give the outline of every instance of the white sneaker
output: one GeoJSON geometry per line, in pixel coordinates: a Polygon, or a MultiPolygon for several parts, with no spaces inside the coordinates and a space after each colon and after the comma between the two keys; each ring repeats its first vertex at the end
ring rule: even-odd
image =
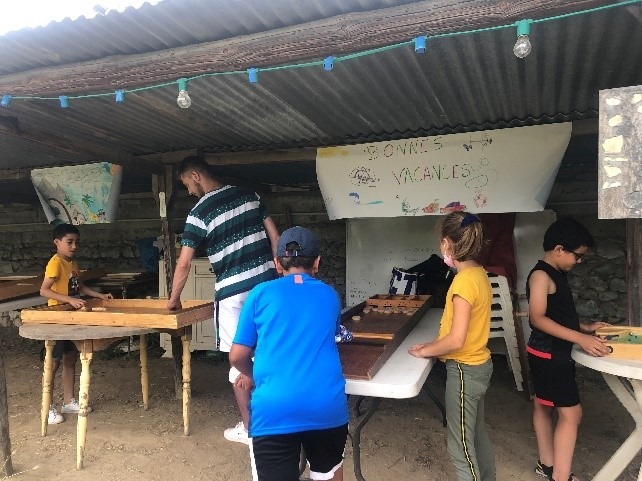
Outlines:
{"type": "Polygon", "coordinates": [[[55,406],[55,405],[52,404],[49,409],[48,418],[48,424],[50,425],[59,424],[63,422],[64,422],[64,417],[60,414],[58,412],[55,406]]]}
{"type": "MultiPolygon", "coordinates": [[[[80,407],[78,402],[73,397],[68,404],[63,404],[61,410],[62,414],[76,414],[80,411],[80,407]]],[[[90,405],[87,408],[87,413],[89,413],[93,411],[93,410],[90,405]]]]}
{"type": "Polygon", "coordinates": [[[224,436],[228,441],[237,442],[249,445],[248,431],[245,428],[242,421],[232,428],[225,429],[224,436]]]}

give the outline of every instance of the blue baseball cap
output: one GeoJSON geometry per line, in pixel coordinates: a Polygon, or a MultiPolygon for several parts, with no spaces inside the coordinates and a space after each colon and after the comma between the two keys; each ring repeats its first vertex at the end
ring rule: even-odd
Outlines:
{"type": "Polygon", "coordinates": [[[314,258],[320,255],[319,242],[318,237],[311,231],[300,226],[296,226],[286,230],[281,235],[277,244],[277,257],[309,257],[314,258]],[[286,246],[291,243],[299,244],[297,249],[286,250],[286,246]]]}

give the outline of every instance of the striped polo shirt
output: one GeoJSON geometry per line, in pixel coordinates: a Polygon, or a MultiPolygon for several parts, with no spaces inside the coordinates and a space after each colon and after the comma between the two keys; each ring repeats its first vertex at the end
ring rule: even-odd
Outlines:
{"type": "Polygon", "coordinates": [[[263,222],[268,216],[258,194],[233,186],[228,185],[204,195],[188,214],[182,238],[181,245],[193,248],[203,244],[216,277],[215,290],[216,300],[221,300],[248,291],[261,282],[277,278],[270,245],[263,222]]]}

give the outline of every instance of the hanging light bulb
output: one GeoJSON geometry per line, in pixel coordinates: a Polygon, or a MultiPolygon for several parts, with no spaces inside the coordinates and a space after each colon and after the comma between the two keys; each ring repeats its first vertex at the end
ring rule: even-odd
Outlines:
{"type": "Polygon", "coordinates": [[[185,109],[190,107],[192,102],[190,97],[187,91],[187,78],[180,78],[178,82],[179,93],[177,99],[177,103],[179,107],[185,109]]]}
{"type": "Polygon", "coordinates": [[[515,44],[513,50],[514,55],[519,58],[524,58],[530,54],[532,48],[531,43],[529,37],[530,29],[530,25],[533,21],[531,19],[527,19],[516,22],[517,32],[517,39],[515,44]]]}

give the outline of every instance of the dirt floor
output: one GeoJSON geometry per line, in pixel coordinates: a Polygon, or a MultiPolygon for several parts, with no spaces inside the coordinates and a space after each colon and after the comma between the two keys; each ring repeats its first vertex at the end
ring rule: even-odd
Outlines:
{"type": "MultiPolygon", "coordinates": [[[[149,361],[150,409],[142,410],[137,353],[122,354],[111,351],[97,355],[91,366],[91,403],[95,411],[89,417],[84,470],[76,471],[76,417],[70,414],[62,425],[50,426],[46,437],[40,437],[40,407],[42,366],[39,358],[41,343],[18,338],[17,328],[0,328],[0,349],[5,363],[14,469],[21,472],[15,479],[22,481],[44,479],[108,481],[127,480],[251,480],[247,446],[224,440],[222,431],[238,422],[225,363],[216,358],[194,355],[192,362],[192,391],[191,436],[183,436],[181,403],[175,399],[172,361],[161,357],[160,348],[152,349],[149,361]]],[[[362,435],[362,463],[364,476],[368,481],[455,480],[445,447],[445,433],[439,412],[427,395],[408,400],[384,400],[362,435]]],[[[542,480],[533,473],[537,453],[531,422],[531,403],[516,390],[504,357],[494,356],[495,370],[486,402],[486,417],[498,467],[498,480],[542,480]]],[[[635,424],[597,373],[581,367],[578,374],[584,410],[575,457],[574,472],[583,480],[590,480],[631,431],[635,424]]],[[[351,442],[346,449],[345,480],[354,480],[351,442]]],[[[625,481],[637,479],[640,457],[618,480],[625,481]]],[[[438,377],[431,376],[428,384],[438,396],[444,394],[438,377]]],[[[59,373],[54,397],[60,402],[59,373]]]]}

